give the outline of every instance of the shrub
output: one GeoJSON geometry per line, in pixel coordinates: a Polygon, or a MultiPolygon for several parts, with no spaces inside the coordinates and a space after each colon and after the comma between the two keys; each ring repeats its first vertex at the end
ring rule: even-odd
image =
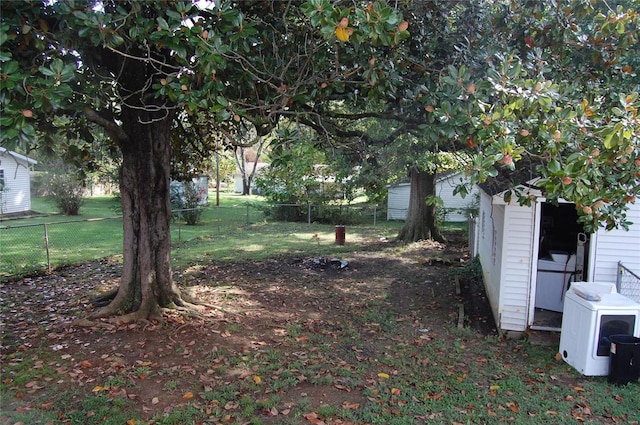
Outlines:
{"type": "Polygon", "coordinates": [[[200,220],[203,210],[200,206],[200,197],[196,185],[192,182],[183,183],[173,181],[170,186],[170,200],[174,219],[183,219],[187,225],[196,225],[200,220]]]}
{"type": "Polygon", "coordinates": [[[68,174],[57,175],[53,174],[46,185],[47,189],[47,197],[56,207],[61,214],[71,216],[75,216],[79,215],[79,211],[83,201],[83,197],[84,189],[81,182],[75,176],[68,174]]]}

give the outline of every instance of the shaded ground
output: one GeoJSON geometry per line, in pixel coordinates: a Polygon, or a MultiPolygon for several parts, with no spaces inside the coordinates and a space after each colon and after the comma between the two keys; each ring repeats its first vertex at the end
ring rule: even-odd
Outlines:
{"type": "Polygon", "coordinates": [[[553,347],[540,354],[535,347],[525,354],[522,342],[499,342],[480,282],[461,278],[461,294],[457,295],[452,272],[468,261],[462,234],[452,234],[450,244],[423,242],[404,247],[377,241],[343,259],[350,264],[341,269],[315,258],[287,256],[259,262],[208,262],[174,273],[178,283],[210,306],[204,317],[187,318],[175,312],[168,312],[164,323],[116,326],[103,322],[93,328],[73,325],[89,311],[91,297],[116,285],[121,266],[105,260],[62,270],[53,275],[0,284],[2,341],[1,350],[4,423],[15,423],[10,417],[35,411],[45,411],[46,420],[34,414],[32,423],[102,423],[112,418],[119,423],[112,411],[101,413],[107,404],[123,403],[124,418],[138,418],[134,423],[269,423],[314,424],[389,423],[386,417],[397,418],[399,423],[456,423],[470,417],[472,423],[487,423],[487,418],[509,422],[520,416],[526,422],[531,418],[568,419],[598,423],[616,423],[621,419],[636,424],[640,411],[633,411],[634,401],[619,395],[595,415],[585,397],[587,384],[553,356],[553,347]],[[542,397],[534,407],[528,407],[517,391],[518,384],[542,397]],[[457,330],[459,305],[464,304],[466,331],[457,330]],[[545,359],[535,367],[522,362],[523,355],[545,359]],[[513,389],[503,394],[497,389],[511,385],[513,389]],[[566,404],[564,414],[558,406],[558,399],[566,404]],[[509,371],[515,372],[515,382],[510,381],[509,371]]]}

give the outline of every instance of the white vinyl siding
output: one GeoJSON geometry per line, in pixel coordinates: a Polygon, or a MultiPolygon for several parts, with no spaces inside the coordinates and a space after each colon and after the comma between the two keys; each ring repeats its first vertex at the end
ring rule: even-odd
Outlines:
{"type": "Polygon", "coordinates": [[[510,205],[505,208],[505,220],[502,249],[500,304],[500,328],[504,330],[514,330],[518,331],[526,329],[529,306],[530,282],[533,252],[534,212],[533,208],[516,205],[510,205]]]}
{"type": "Polygon", "coordinates": [[[36,161],[18,154],[2,149],[0,152],[0,168],[4,175],[4,189],[0,196],[1,198],[0,213],[7,214],[30,211],[31,207],[30,181],[29,168],[30,165],[36,163],[36,161]]]}
{"type": "MultiPolygon", "coordinates": [[[[471,193],[464,198],[458,194],[454,195],[453,192],[462,179],[466,179],[463,173],[456,173],[454,174],[438,177],[436,181],[436,195],[442,199],[443,203],[443,207],[446,212],[445,221],[456,222],[462,222],[468,219],[466,211],[472,206],[478,191],[477,187],[473,186],[471,193]]],[[[388,187],[387,206],[387,220],[406,220],[409,203],[410,193],[410,183],[402,183],[388,187]]]]}
{"type": "Polygon", "coordinates": [[[481,191],[480,200],[481,207],[477,225],[478,239],[478,255],[483,271],[483,278],[487,295],[493,314],[494,318],[499,318],[499,305],[501,276],[500,261],[497,255],[497,247],[502,245],[502,232],[498,232],[497,229],[501,229],[504,221],[504,206],[500,205],[492,205],[492,197],[481,191]]]}
{"type": "Polygon", "coordinates": [[[628,231],[621,229],[615,229],[609,232],[601,228],[592,239],[592,245],[590,248],[592,252],[593,263],[590,268],[592,276],[590,280],[600,282],[615,282],[617,275],[617,268],[618,262],[622,262],[623,265],[640,276],[640,203],[631,204],[628,213],[628,220],[634,223],[628,231]]]}
{"type": "Polygon", "coordinates": [[[402,183],[388,188],[387,213],[387,220],[405,220],[406,218],[408,209],[410,192],[410,183],[402,183]]]}
{"type": "Polygon", "coordinates": [[[468,210],[472,205],[478,192],[477,186],[474,185],[470,193],[464,198],[459,194],[454,195],[455,188],[461,183],[461,179],[466,179],[463,174],[459,173],[450,176],[439,178],[436,185],[437,196],[441,198],[443,202],[443,206],[446,213],[445,221],[454,222],[462,222],[468,220],[468,210]]]}

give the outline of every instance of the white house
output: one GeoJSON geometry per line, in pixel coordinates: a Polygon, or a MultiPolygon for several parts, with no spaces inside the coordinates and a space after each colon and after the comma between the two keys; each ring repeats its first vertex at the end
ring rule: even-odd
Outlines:
{"type": "MultiPolygon", "coordinates": [[[[255,189],[255,179],[259,174],[261,169],[269,165],[268,163],[260,162],[257,163],[253,162],[246,162],[245,167],[248,174],[255,168],[256,172],[253,179],[251,183],[251,191],[253,192],[255,189]]],[[[234,175],[234,193],[243,193],[243,185],[242,174],[240,169],[236,168],[234,175]]]]}
{"type": "MultiPolygon", "coordinates": [[[[577,221],[577,212],[574,203],[562,203],[555,207],[541,198],[531,206],[521,206],[514,200],[508,203],[504,201],[504,192],[483,184],[480,191],[480,206],[475,229],[476,252],[480,260],[486,291],[498,329],[502,331],[524,331],[528,329],[560,330],[565,293],[572,282],[583,281],[616,283],[618,262],[640,276],[640,203],[631,204],[628,218],[633,224],[628,231],[620,229],[609,231],[601,229],[592,234],[586,233],[577,221]]],[[[542,195],[535,187],[533,178],[523,189],[529,190],[537,196],[542,195]]]]}
{"type": "MultiPolygon", "coordinates": [[[[478,191],[476,187],[464,198],[459,194],[453,195],[455,187],[468,180],[462,172],[452,172],[438,175],[436,179],[436,195],[442,199],[446,214],[445,221],[458,222],[466,221],[468,218],[467,212],[472,207],[478,191]]],[[[388,185],[387,212],[387,220],[405,220],[409,206],[410,186],[410,182],[404,182],[394,185],[388,185]]]]}
{"type": "Polygon", "coordinates": [[[0,147],[0,215],[13,214],[31,211],[31,196],[29,171],[31,166],[37,163],[35,160],[2,147],[0,147]]]}

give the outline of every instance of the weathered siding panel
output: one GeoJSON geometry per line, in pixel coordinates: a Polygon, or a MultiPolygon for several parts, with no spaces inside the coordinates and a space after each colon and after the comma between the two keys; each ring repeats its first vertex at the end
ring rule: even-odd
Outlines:
{"type": "Polygon", "coordinates": [[[593,272],[592,281],[605,282],[615,282],[617,273],[617,265],[619,261],[629,269],[640,276],[640,203],[631,204],[628,213],[628,218],[633,224],[628,231],[621,229],[617,229],[610,231],[600,230],[595,237],[595,241],[589,249],[595,250],[592,256],[594,263],[591,269],[593,272]]]}
{"type": "Polygon", "coordinates": [[[502,274],[500,295],[500,329],[509,330],[521,331],[526,330],[530,293],[530,282],[533,252],[534,212],[533,208],[514,205],[508,205],[505,210],[505,223],[503,228],[502,261],[502,274]]]}
{"type": "Polygon", "coordinates": [[[504,217],[504,206],[498,205],[492,205],[492,197],[481,191],[480,198],[480,211],[477,228],[478,236],[478,256],[482,266],[484,283],[488,300],[490,304],[496,324],[499,318],[500,300],[500,283],[501,279],[500,258],[501,253],[498,253],[497,247],[501,245],[502,232],[497,230],[502,228],[504,217]]]}

